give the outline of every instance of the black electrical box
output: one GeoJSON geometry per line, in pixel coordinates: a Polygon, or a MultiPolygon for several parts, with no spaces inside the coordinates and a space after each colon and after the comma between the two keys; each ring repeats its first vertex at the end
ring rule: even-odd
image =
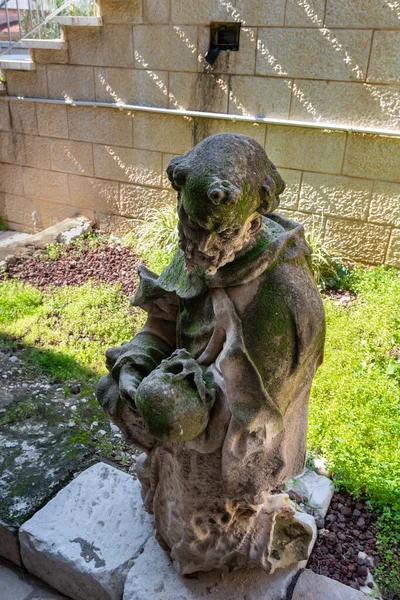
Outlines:
{"type": "Polygon", "coordinates": [[[221,50],[225,50],[238,51],[239,49],[240,33],[241,23],[227,23],[213,22],[211,25],[210,46],[218,47],[221,50]]]}

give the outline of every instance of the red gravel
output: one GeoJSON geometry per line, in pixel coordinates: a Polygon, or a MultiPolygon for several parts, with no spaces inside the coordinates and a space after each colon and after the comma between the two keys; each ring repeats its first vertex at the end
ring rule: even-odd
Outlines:
{"type": "Polygon", "coordinates": [[[51,284],[57,287],[63,286],[81,285],[90,279],[110,283],[121,283],[123,293],[129,296],[133,296],[137,289],[138,281],[137,268],[141,261],[135,254],[132,249],[116,244],[105,242],[97,247],[91,247],[87,241],[79,251],[73,244],[65,247],[65,254],[54,260],[49,259],[33,258],[18,261],[14,264],[7,265],[6,272],[10,275],[43,289],[51,284]]]}
{"type": "Polygon", "coordinates": [[[368,559],[359,560],[357,554],[361,551],[368,555],[376,567],[380,563],[375,541],[375,523],[377,516],[370,508],[368,502],[356,500],[346,493],[341,493],[335,493],[324,522],[317,522],[319,533],[317,541],[307,566],[315,572],[329,577],[357,589],[366,584],[366,579],[369,563],[368,559]]]}

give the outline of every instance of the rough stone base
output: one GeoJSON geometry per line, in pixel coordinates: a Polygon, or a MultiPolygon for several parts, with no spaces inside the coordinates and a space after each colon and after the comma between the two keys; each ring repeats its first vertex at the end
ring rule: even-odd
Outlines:
{"type": "Polygon", "coordinates": [[[27,570],[56,589],[75,600],[121,600],[127,574],[153,532],[152,518],[144,512],[140,492],[140,484],[130,476],[104,463],[98,463],[85,471],[61,491],[43,508],[20,528],[21,557],[27,570]]]}
{"type": "Polygon", "coordinates": [[[125,586],[123,600],[198,600],[204,598],[210,598],[214,600],[276,600],[285,600],[289,589],[295,586],[298,570],[305,567],[305,562],[286,569],[280,570],[269,576],[263,569],[238,570],[231,573],[216,571],[204,573],[199,573],[194,577],[180,576],[175,570],[167,553],[163,551],[154,538],[147,543],[143,553],[130,571],[125,586]]]}

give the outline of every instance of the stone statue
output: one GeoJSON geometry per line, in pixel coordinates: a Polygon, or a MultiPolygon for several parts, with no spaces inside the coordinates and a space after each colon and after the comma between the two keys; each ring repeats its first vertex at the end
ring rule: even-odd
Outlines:
{"type": "Polygon", "coordinates": [[[313,376],[322,359],[325,333],[323,307],[306,260],[312,251],[305,240],[302,226],[274,213],[285,184],[262,147],[252,138],[236,134],[217,134],[204,140],[183,156],[174,158],[166,170],[173,187],[178,192],[179,250],[159,277],[144,267],[140,267],[140,287],[132,303],[143,308],[149,315],[145,327],[129,342],[106,351],[108,373],[100,381],[97,393],[100,404],[122,430],[127,440],[145,451],[146,459],[137,467],[146,510],[154,514],[157,540],[169,553],[180,574],[211,570],[261,567],[270,572],[308,558],[308,549],[315,529],[312,516],[297,511],[287,494],[279,492],[288,479],[301,473],[305,467],[308,399],[313,376]]]}

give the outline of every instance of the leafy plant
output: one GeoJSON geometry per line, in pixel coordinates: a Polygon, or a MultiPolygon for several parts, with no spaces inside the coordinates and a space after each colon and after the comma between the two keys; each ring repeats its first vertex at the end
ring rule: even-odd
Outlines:
{"type": "MultiPolygon", "coordinates": [[[[8,229],[6,224],[4,218],[0,216],[0,231],[6,231],[8,229]]],[[[0,77],[0,82],[1,80],[1,75],[0,77]]]]}
{"type": "Polygon", "coordinates": [[[159,273],[171,260],[178,247],[178,218],[175,205],[167,204],[163,204],[162,206],[150,209],[147,214],[145,219],[139,226],[136,233],[136,249],[149,265],[149,267],[159,273]]]}
{"type": "Polygon", "coordinates": [[[317,228],[313,220],[311,227],[306,234],[306,239],[311,247],[313,252],[309,260],[309,262],[314,278],[320,291],[324,291],[328,288],[340,288],[345,289],[349,286],[350,270],[348,266],[344,264],[344,260],[350,260],[342,256],[327,243],[323,241],[322,228],[317,228]]]}

